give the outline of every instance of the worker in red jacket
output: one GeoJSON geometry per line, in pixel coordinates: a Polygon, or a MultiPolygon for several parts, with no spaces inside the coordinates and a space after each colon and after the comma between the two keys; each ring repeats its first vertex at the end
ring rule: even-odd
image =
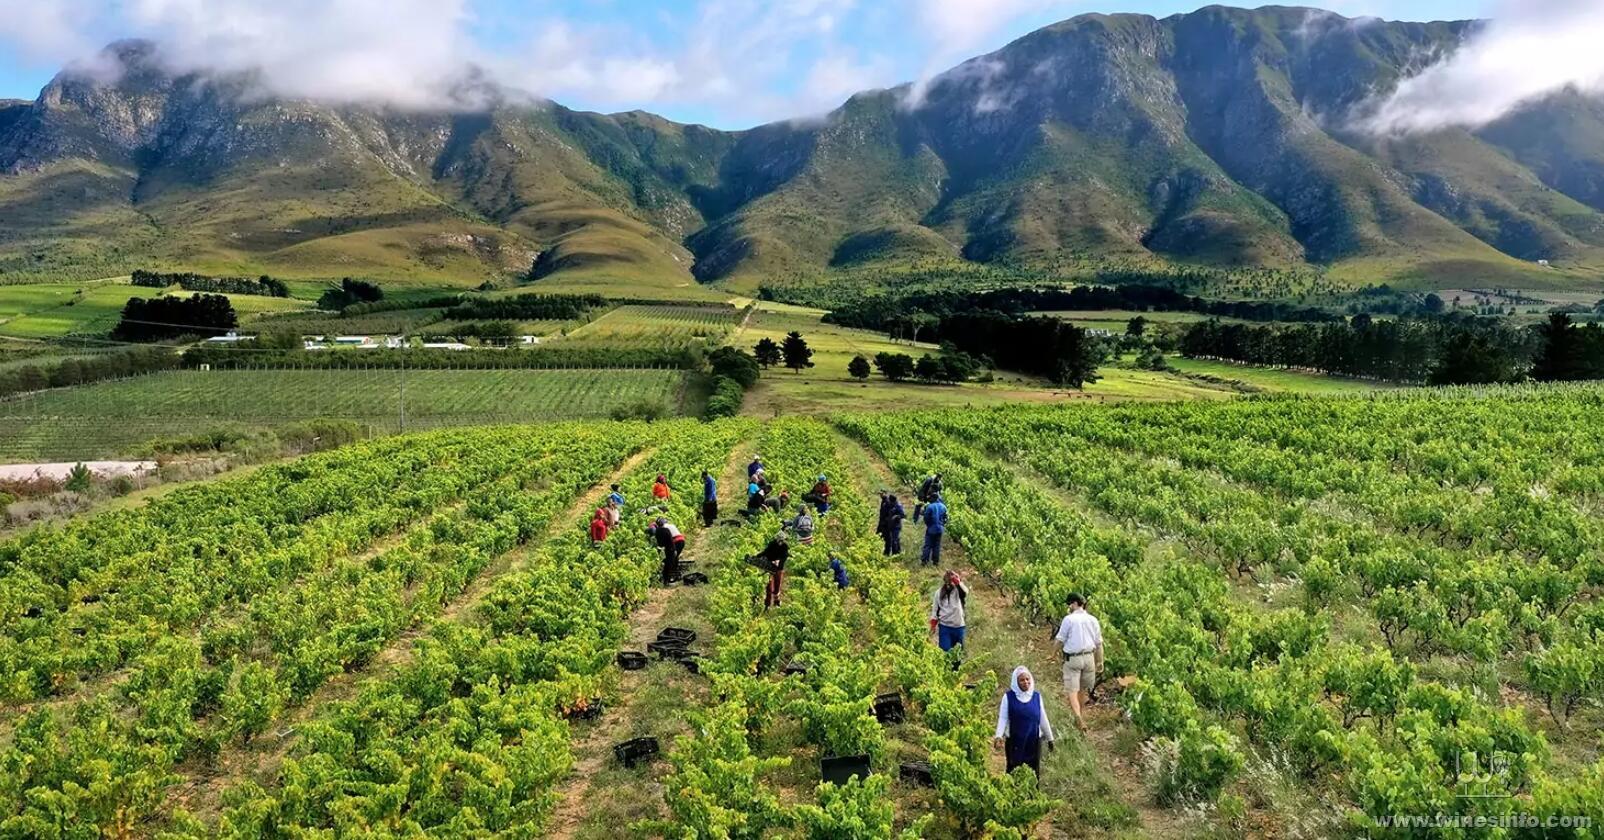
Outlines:
{"type": "Polygon", "coordinates": [[[593,546],[604,542],[607,536],[609,527],[606,509],[598,508],[589,526],[589,532],[593,546]]]}

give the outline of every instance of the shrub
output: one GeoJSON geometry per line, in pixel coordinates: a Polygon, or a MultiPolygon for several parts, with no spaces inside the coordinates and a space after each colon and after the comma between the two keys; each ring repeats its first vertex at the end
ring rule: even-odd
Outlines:
{"type": "Polygon", "coordinates": [[[66,490],[80,493],[87,492],[90,488],[92,480],[92,473],[82,462],[73,466],[64,484],[66,490]]]}
{"type": "Polygon", "coordinates": [[[1144,757],[1154,784],[1157,800],[1166,805],[1212,801],[1235,774],[1242,769],[1245,760],[1232,735],[1218,726],[1211,725],[1205,728],[1193,720],[1178,738],[1160,738],[1144,747],[1144,757]]]}
{"type": "Polygon", "coordinates": [[[714,376],[734,380],[743,388],[752,388],[756,383],[760,375],[760,367],[757,359],[741,350],[730,347],[721,347],[710,352],[707,358],[714,376]]]}
{"type": "Polygon", "coordinates": [[[744,399],[744,391],[737,380],[721,376],[714,380],[712,393],[703,412],[704,419],[713,419],[738,415],[744,399]]]}

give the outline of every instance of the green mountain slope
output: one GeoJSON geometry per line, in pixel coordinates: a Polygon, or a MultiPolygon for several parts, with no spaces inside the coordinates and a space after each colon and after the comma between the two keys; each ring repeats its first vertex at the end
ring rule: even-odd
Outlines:
{"type": "Polygon", "coordinates": [[[1432,286],[1589,286],[1604,273],[1604,103],[1569,92],[1538,102],[1480,131],[1379,139],[1350,129],[1365,100],[1460,45],[1472,24],[1358,21],[1308,9],[1214,7],[1171,17],[1085,15],[1044,28],[920,85],[859,94],[827,116],[726,133],[637,112],[607,115],[575,111],[470,80],[484,106],[473,112],[432,114],[274,99],[260,95],[250,77],[173,76],[151,44],[125,41],[107,49],[124,71],[111,83],[64,71],[31,103],[0,101],[0,277],[117,274],[137,265],[319,277],[350,275],[469,283],[524,273],[605,288],[609,283],[676,289],[700,280],[748,290],[767,278],[880,262],[959,259],[1050,268],[1106,260],[1282,268],[1319,267],[1343,282],[1432,286]]]}

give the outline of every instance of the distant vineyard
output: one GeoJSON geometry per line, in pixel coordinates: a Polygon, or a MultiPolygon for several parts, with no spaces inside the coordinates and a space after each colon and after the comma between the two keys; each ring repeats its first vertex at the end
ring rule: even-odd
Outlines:
{"type": "Polygon", "coordinates": [[[644,402],[659,404],[672,414],[680,409],[683,375],[674,370],[571,370],[287,370],[173,371],[88,386],[39,393],[0,401],[0,459],[29,460],[118,454],[149,439],[225,425],[273,425],[313,418],[339,418],[359,421],[379,431],[510,422],[519,423],[606,417],[616,409],[644,402]]]}
{"type": "Polygon", "coordinates": [[[632,304],[618,307],[599,318],[570,332],[561,341],[561,346],[682,349],[696,347],[710,347],[722,344],[741,320],[745,311],[729,307],[632,304]]]}

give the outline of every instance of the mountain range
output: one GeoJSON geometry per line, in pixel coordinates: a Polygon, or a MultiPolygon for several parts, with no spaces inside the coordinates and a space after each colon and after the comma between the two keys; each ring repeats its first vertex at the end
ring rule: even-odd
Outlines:
{"type": "Polygon", "coordinates": [[[604,115],[573,110],[474,79],[473,110],[431,113],[273,98],[252,75],[174,74],[151,42],[118,41],[102,56],[117,72],[62,71],[33,101],[0,101],[0,277],[123,273],[135,267],[310,277],[344,276],[469,281],[510,274],[687,285],[693,279],[747,290],[765,278],[914,260],[955,260],[1051,268],[1103,260],[1322,271],[1342,282],[1415,286],[1586,285],[1604,275],[1604,101],[1569,90],[1532,103],[1484,128],[1381,138],[1352,128],[1356,109],[1462,44],[1476,22],[1405,23],[1350,19],[1305,8],[1210,8],[1177,16],[1086,15],[1045,27],[922,84],[860,93],[826,116],[727,132],[638,112],[604,115]]]}

